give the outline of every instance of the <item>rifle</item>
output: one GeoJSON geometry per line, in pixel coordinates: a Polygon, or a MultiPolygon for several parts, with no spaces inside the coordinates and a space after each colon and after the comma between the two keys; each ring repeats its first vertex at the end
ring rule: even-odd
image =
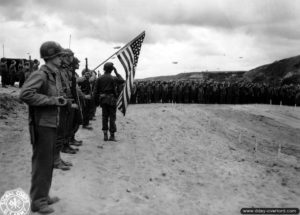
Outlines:
{"type": "Polygon", "coordinates": [[[31,59],[31,57],[29,54],[29,69],[30,75],[33,71],[33,64],[32,66],[33,63],[31,59]]]}
{"type": "Polygon", "coordinates": [[[86,73],[88,70],[88,60],[89,59],[85,58],[85,65],[86,73]]]}
{"type": "MultiPolygon", "coordinates": [[[[88,72],[89,72],[88,65],[88,60],[89,59],[85,58],[85,71],[88,72]]],[[[92,94],[93,86],[90,84],[92,83],[89,83],[90,87],[90,92],[89,93],[92,98],[92,94]]]]}
{"type": "Polygon", "coordinates": [[[72,74],[71,81],[72,81],[71,86],[71,92],[76,104],[78,105],[79,109],[80,116],[79,119],[79,123],[80,125],[83,121],[82,105],[81,104],[76,87],[77,83],[76,85],[76,78],[75,76],[76,64],[80,63],[78,61],[78,59],[74,59],[74,62],[72,63],[71,70],[72,74]]]}

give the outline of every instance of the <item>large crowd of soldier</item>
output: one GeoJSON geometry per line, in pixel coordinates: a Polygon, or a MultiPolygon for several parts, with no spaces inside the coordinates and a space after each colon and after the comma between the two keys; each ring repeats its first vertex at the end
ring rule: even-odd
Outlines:
{"type": "Polygon", "coordinates": [[[300,85],[293,85],[273,86],[263,83],[254,83],[243,80],[234,82],[219,82],[211,80],[185,80],[181,81],[139,81],[134,83],[133,92],[131,99],[131,104],[156,103],[191,103],[214,104],[249,104],[253,103],[264,104],[272,104],[295,105],[295,99],[296,95],[300,90],[300,85]]]}
{"type": "Polygon", "coordinates": [[[38,70],[40,62],[36,59],[32,61],[27,60],[23,59],[11,59],[1,58],[0,63],[0,71],[2,87],[13,86],[15,86],[15,82],[19,82],[19,87],[21,88],[26,79],[27,79],[32,72],[38,70]]]}

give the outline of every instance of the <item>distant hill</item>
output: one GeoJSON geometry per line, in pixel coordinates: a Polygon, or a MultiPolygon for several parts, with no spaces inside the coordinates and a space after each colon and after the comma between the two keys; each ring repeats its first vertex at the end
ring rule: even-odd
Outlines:
{"type": "Polygon", "coordinates": [[[244,77],[253,82],[263,82],[273,84],[281,84],[300,83],[300,55],[298,56],[292,57],[273,62],[273,63],[260,66],[251,70],[244,74],[244,77]]]}
{"type": "Polygon", "coordinates": [[[212,79],[217,81],[234,80],[238,79],[243,78],[245,71],[208,71],[206,72],[196,72],[182,73],[175,75],[167,76],[163,76],[151,77],[143,79],[139,79],[137,80],[142,80],[161,81],[169,81],[188,80],[201,80],[212,79]]]}
{"type": "Polygon", "coordinates": [[[253,82],[261,82],[278,85],[285,84],[289,84],[293,83],[296,84],[300,84],[300,55],[298,56],[292,57],[276,61],[270,64],[263,65],[248,71],[213,71],[197,72],[181,73],[176,75],[151,77],[138,80],[165,81],[190,80],[203,80],[212,79],[220,82],[225,81],[234,81],[239,80],[246,79],[253,82]]]}

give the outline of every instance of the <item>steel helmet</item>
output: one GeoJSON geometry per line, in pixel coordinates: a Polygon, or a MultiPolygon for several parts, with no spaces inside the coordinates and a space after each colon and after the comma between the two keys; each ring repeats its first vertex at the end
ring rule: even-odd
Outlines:
{"type": "Polygon", "coordinates": [[[65,48],[63,52],[65,52],[63,53],[69,56],[74,56],[74,53],[71,49],[67,48],[66,50],[65,48]]]}
{"type": "Polygon", "coordinates": [[[105,62],[103,69],[105,70],[103,71],[111,72],[113,68],[113,63],[112,62],[108,62],[106,64],[105,62]]]}
{"type": "Polygon", "coordinates": [[[63,49],[59,43],[52,41],[47,41],[42,44],[40,48],[40,54],[41,58],[46,59],[51,59],[63,53],[63,49]]]}

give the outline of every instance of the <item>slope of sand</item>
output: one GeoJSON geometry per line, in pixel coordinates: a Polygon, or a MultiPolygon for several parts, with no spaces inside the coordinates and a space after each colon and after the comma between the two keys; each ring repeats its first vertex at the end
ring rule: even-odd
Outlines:
{"type": "MultiPolygon", "coordinates": [[[[118,113],[118,131],[117,136],[118,142],[103,142],[101,128],[101,111],[97,111],[97,121],[92,121],[93,131],[80,130],[77,137],[85,141],[77,155],[63,155],[64,159],[73,162],[74,166],[71,171],[63,172],[55,169],[51,194],[61,197],[61,201],[53,206],[57,214],[70,214],[75,215],[92,214],[239,214],[242,207],[299,207],[300,203],[300,108],[262,105],[204,105],[188,104],[184,105],[159,104],[131,105],[125,118],[118,113]],[[278,149],[281,144],[281,152],[278,157],[278,149]]],[[[0,196],[7,190],[20,187],[29,192],[30,182],[30,166],[31,152],[27,124],[26,106],[16,103],[15,110],[6,115],[1,112],[0,135],[1,139],[0,150],[0,196]]]]}

